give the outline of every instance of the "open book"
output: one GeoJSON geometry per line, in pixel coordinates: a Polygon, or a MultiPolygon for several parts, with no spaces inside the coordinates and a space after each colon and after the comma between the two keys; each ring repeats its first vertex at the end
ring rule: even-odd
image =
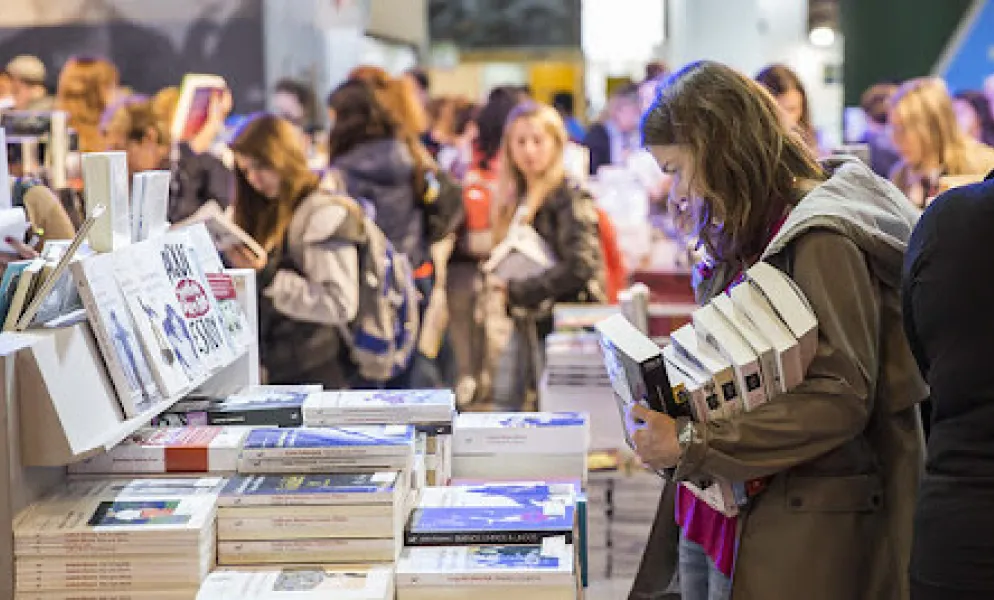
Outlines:
{"type": "Polygon", "coordinates": [[[508,281],[527,279],[540,275],[554,266],[557,261],[553,252],[544,239],[530,225],[517,223],[511,226],[505,239],[494,248],[489,259],[482,267],[485,273],[489,273],[501,280],[508,281]]]}
{"type": "Polygon", "coordinates": [[[268,255],[265,249],[246,232],[233,222],[230,210],[225,210],[215,201],[211,200],[206,203],[192,215],[179,223],[173,224],[173,228],[181,228],[200,223],[205,225],[218,251],[223,252],[229,251],[240,246],[248,251],[261,262],[265,262],[268,255]]]}

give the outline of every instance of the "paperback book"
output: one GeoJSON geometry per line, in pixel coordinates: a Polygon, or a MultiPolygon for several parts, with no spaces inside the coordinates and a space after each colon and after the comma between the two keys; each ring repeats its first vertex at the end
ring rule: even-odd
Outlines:
{"type": "Polygon", "coordinates": [[[710,346],[732,365],[738,388],[743,395],[744,410],[751,410],[763,404],[768,400],[759,359],[746,340],[722,315],[714,305],[708,304],[693,313],[693,325],[700,341],[710,346]]]}
{"type": "Polygon", "coordinates": [[[367,569],[335,567],[312,566],[308,567],[274,567],[270,569],[258,568],[246,570],[218,569],[204,581],[196,600],[320,600],[393,600],[394,592],[393,571],[387,566],[375,566],[367,569]]]}
{"type": "Polygon", "coordinates": [[[586,454],[589,449],[589,423],[586,414],[572,412],[540,413],[464,413],[457,416],[453,424],[452,455],[495,454],[586,454]]]}
{"type": "Polygon", "coordinates": [[[99,152],[82,154],[82,167],[87,216],[93,215],[99,205],[105,208],[89,233],[89,245],[95,252],[110,252],[127,247],[131,242],[132,234],[128,188],[127,154],[123,152],[99,152]]]}
{"type": "Polygon", "coordinates": [[[157,423],[165,425],[235,425],[295,428],[303,425],[302,411],[304,402],[311,393],[294,390],[276,390],[260,389],[243,391],[221,398],[193,398],[179,402],[157,419],[157,423]]]}
{"type": "MultiPolygon", "coordinates": [[[[472,588],[507,587],[509,592],[528,591],[521,588],[555,586],[574,593],[575,579],[573,545],[558,544],[430,547],[406,547],[397,563],[396,575],[399,597],[403,599],[405,591],[427,588],[472,588]]],[[[556,596],[535,596],[543,598],[556,596]]],[[[563,597],[573,599],[572,595],[563,597]]]]}
{"type": "Polygon", "coordinates": [[[178,428],[151,428],[140,430],[107,452],[69,466],[70,473],[83,474],[104,474],[197,473],[235,473],[239,453],[246,436],[252,428],[238,427],[182,427],[178,428]]]}
{"type": "Polygon", "coordinates": [[[360,504],[368,505],[395,504],[401,496],[398,481],[399,474],[395,470],[369,473],[270,476],[237,476],[231,479],[219,497],[218,503],[219,507],[237,507],[311,505],[326,506],[360,504]]]}
{"type": "Polygon", "coordinates": [[[699,338],[693,326],[688,324],[671,333],[671,340],[681,354],[689,361],[695,363],[711,376],[722,397],[722,405],[720,418],[742,413],[745,407],[732,364],[709,345],[702,342],[699,338]]]}
{"type": "Polygon", "coordinates": [[[451,390],[356,390],[352,391],[328,391],[312,395],[304,405],[305,423],[309,426],[375,424],[420,424],[451,423],[455,412],[455,398],[451,390]]]}
{"type": "Polygon", "coordinates": [[[799,385],[805,375],[805,370],[798,341],[787,327],[780,319],[763,294],[753,286],[740,284],[730,290],[730,296],[736,310],[770,341],[774,351],[777,367],[777,371],[780,375],[778,393],[783,393],[799,385]]]}
{"type": "Polygon", "coordinates": [[[767,398],[771,399],[784,391],[782,381],[782,377],[779,371],[776,351],[767,337],[754,325],[752,321],[737,308],[729,295],[724,292],[713,299],[712,304],[721,314],[745,339],[759,359],[767,398]]]}
{"type": "Polygon", "coordinates": [[[248,435],[242,453],[242,458],[249,459],[314,458],[347,458],[372,456],[395,457],[408,457],[414,454],[415,434],[413,427],[400,425],[366,426],[288,429],[268,428],[256,428],[248,435]]]}
{"type": "Polygon", "coordinates": [[[194,248],[211,290],[217,301],[218,307],[229,336],[236,348],[244,348],[250,344],[252,333],[245,313],[237,297],[237,291],[233,278],[226,273],[221,259],[210,233],[204,225],[196,224],[182,229],[187,235],[194,248]]]}
{"type": "Polygon", "coordinates": [[[784,273],[765,262],[759,262],[747,271],[748,283],[759,289],[783,323],[788,327],[799,344],[802,364],[805,370],[815,356],[818,342],[818,324],[817,319],[804,295],[793,281],[784,273]]]}

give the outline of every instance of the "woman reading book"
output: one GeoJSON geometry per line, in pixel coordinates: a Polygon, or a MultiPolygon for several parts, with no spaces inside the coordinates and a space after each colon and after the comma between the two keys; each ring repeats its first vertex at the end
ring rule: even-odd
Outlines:
{"type": "Polygon", "coordinates": [[[644,141],[664,171],[674,179],[669,200],[709,258],[696,271],[695,292],[702,303],[734,286],[751,265],[762,259],[788,274],[806,296],[820,324],[817,352],[801,384],[751,411],[703,424],[635,408],[632,415],[643,423],[633,437],[639,457],[654,469],[675,468],[675,480],[703,484],[713,476],[744,484],[746,498],[735,519],[717,513],[683,486],[668,486],[632,598],[647,598],[665,589],[672,571],[661,568],[677,556],[684,600],[728,598],[774,600],[907,599],[911,519],[922,457],[920,420],[916,406],[927,394],[901,326],[900,278],[903,255],[918,214],[897,189],[855,160],[818,164],[804,141],[784,124],[773,97],[759,85],[720,63],[698,62],[673,75],[643,122],[644,141]],[[678,550],[666,545],[679,540],[678,550]]]}
{"type": "Polygon", "coordinates": [[[232,144],[236,165],[235,222],[255,239],[269,254],[267,264],[259,264],[248,252],[232,251],[226,253],[227,260],[235,267],[258,269],[257,287],[260,292],[260,350],[270,383],[320,383],[329,389],[343,388],[347,382],[346,353],[340,333],[357,316],[359,292],[359,259],[356,245],[342,240],[339,232],[351,219],[344,204],[327,201],[329,193],[321,187],[319,177],[309,170],[299,133],[291,123],[271,115],[255,115],[243,125],[232,144]]]}

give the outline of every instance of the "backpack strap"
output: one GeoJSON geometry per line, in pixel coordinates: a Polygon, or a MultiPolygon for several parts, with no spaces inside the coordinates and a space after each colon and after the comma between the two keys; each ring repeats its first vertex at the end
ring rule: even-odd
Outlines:
{"type": "Polygon", "coordinates": [[[361,246],[367,242],[365,216],[360,206],[352,199],[339,193],[321,188],[305,197],[297,206],[283,239],[284,254],[292,260],[295,264],[299,265],[303,255],[303,247],[305,243],[316,241],[307,238],[308,228],[317,213],[326,207],[340,206],[345,209],[347,215],[335,231],[327,232],[327,239],[332,239],[350,242],[361,246]]]}

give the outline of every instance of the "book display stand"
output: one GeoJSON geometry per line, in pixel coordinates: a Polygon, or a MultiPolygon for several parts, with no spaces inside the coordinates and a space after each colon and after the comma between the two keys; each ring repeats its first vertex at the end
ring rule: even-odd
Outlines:
{"type": "Polygon", "coordinates": [[[249,347],[226,363],[201,376],[180,393],[165,398],[137,416],[126,419],[88,321],[57,329],[38,329],[0,335],[0,498],[0,598],[12,598],[14,593],[13,519],[18,512],[66,479],[66,466],[112,448],[192,391],[221,394],[259,383],[255,273],[250,270],[232,270],[239,303],[247,316],[251,331],[249,347]]]}

